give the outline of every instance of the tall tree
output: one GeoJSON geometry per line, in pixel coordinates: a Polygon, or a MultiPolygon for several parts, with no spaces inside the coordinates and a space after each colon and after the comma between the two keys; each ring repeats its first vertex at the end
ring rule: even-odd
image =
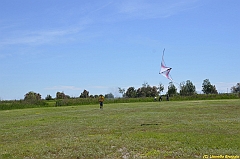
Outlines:
{"type": "Polygon", "coordinates": [[[138,88],[136,92],[137,93],[137,97],[146,97],[146,93],[143,88],[143,87],[139,88],[138,88]]]}
{"type": "Polygon", "coordinates": [[[159,86],[157,88],[160,94],[161,94],[161,91],[162,93],[164,89],[164,85],[161,83],[159,83],[159,86]]]}
{"type": "Polygon", "coordinates": [[[174,82],[170,82],[168,88],[168,95],[171,96],[178,94],[177,93],[177,89],[173,83],[174,82]]]}
{"type": "Polygon", "coordinates": [[[45,98],[45,100],[53,100],[52,96],[51,95],[47,95],[45,98]]]}
{"type": "Polygon", "coordinates": [[[155,97],[158,96],[159,92],[157,87],[155,86],[154,85],[151,89],[151,97],[155,97]]]}
{"type": "Polygon", "coordinates": [[[65,96],[64,92],[57,92],[56,95],[56,99],[64,99],[66,95],[65,96]]]}
{"type": "Polygon", "coordinates": [[[119,87],[118,86],[119,92],[120,93],[122,94],[122,97],[125,97],[125,89],[123,87],[123,89],[119,87]]]}
{"type": "Polygon", "coordinates": [[[138,88],[136,92],[138,98],[139,97],[153,97],[158,96],[158,94],[159,92],[157,87],[155,86],[151,87],[146,81],[142,86],[141,88],[138,88]]]}
{"type": "Polygon", "coordinates": [[[196,94],[196,88],[194,84],[189,80],[187,80],[185,84],[185,82],[182,82],[180,85],[180,90],[181,88],[180,92],[180,95],[187,96],[191,95],[196,94]]]}
{"type": "Polygon", "coordinates": [[[231,87],[231,92],[234,93],[240,93],[240,83],[237,83],[236,86],[231,87]]]}
{"type": "Polygon", "coordinates": [[[36,101],[41,100],[41,95],[38,93],[36,93],[32,91],[31,91],[27,93],[26,93],[24,97],[24,100],[31,101],[36,101]]]}
{"type": "Polygon", "coordinates": [[[114,98],[114,95],[111,93],[107,93],[109,94],[105,94],[105,98],[114,98]]]}
{"type": "Polygon", "coordinates": [[[209,80],[210,79],[206,79],[203,81],[202,88],[203,93],[208,94],[217,94],[218,93],[215,86],[216,85],[212,85],[209,80]]]}
{"type": "Polygon", "coordinates": [[[135,98],[137,96],[137,92],[134,87],[129,87],[126,92],[126,97],[131,98],[135,98]]]}
{"type": "Polygon", "coordinates": [[[80,98],[89,98],[89,91],[85,90],[81,93],[80,98]]]}

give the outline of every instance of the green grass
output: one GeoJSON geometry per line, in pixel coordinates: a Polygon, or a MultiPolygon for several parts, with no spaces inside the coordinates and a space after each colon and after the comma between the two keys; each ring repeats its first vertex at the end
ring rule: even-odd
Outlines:
{"type": "Polygon", "coordinates": [[[89,105],[61,107],[49,107],[25,109],[4,110],[0,111],[0,158],[55,158],[59,159],[64,158],[70,158],[74,159],[81,158],[201,158],[205,155],[240,155],[240,99],[232,99],[230,100],[215,100],[185,101],[125,103],[105,104],[103,110],[99,110],[99,105],[89,105]]]}

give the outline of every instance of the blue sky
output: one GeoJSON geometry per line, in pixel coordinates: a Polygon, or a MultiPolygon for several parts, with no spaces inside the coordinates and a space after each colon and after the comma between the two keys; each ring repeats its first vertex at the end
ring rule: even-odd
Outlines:
{"type": "Polygon", "coordinates": [[[230,88],[240,82],[239,64],[240,60],[240,1],[236,0],[227,1],[223,0],[171,0],[167,1],[151,0],[74,0],[39,0],[35,1],[29,0],[2,0],[0,8],[0,100],[23,99],[27,92],[32,91],[40,93],[44,99],[48,94],[54,97],[58,91],[77,98],[85,88],[92,95],[112,93],[119,97],[118,87],[126,89],[131,86],[138,88],[145,82],[155,87],[160,83],[164,84],[166,92],[169,80],[159,74],[162,52],[165,47],[165,62],[167,66],[172,67],[171,75],[175,82],[179,83],[188,80],[192,81],[199,93],[204,79],[209,79],[219,92],[230,92],[230,88]]]}

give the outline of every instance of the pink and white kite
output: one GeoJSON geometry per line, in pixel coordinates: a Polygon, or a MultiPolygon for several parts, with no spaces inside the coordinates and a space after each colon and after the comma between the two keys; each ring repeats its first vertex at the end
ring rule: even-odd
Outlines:
{"type": "Polygon", "coordinates": [[[172,68],[166,66],[163,58],[165,49],[164,48],[163,53],[161,64],[161,68],[159,74],[161,74],[165,77],[172,81],[173,81],[173,80],[170,75],[171,74],[169,74],[172,68]]]}

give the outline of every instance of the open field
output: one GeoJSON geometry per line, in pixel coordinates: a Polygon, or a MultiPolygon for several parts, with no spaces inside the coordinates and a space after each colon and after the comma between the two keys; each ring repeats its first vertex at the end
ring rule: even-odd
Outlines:
{"type": "Polygon", "coordinates": [[[104,110],[99,110],[99,105],[88,105],[61,107],[49,107],[24,109],[4,110],[0,111],[0,158],[59,158],[71,158],[75,159],[80,158],[179,158],[197,158],[210,157],[219,155],[240,156],[240,99],[229,99],[227,100],[211,100],[191,101],[149,102],[104,104],[104,110]]]}

